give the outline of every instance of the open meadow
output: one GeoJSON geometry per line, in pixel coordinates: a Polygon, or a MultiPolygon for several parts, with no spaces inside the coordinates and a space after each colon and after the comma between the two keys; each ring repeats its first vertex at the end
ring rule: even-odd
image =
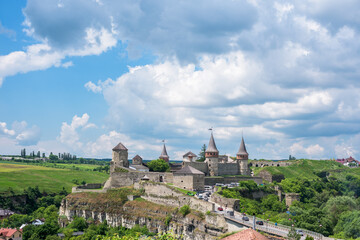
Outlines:
{"type": "MultiPolygon", "coordinates": [[[[21,193],[25,188],[38,186],[41,191],[45,191],[49,193],[59,192],[64,187],[69,193],[72,187],[76,185],[74,182],[80,183],[84,181],[87,183],[102,183],[110,176],[106,173],[95,171],[84,171],[72,169],[73,164],[69,164],[70,167],[65,169],[38,166],[7,163],[0,163],[0,194],[5,194],[11,188],[16,193],[21,193]]],[[[84,166],[80,166],[76,165],[76,167],[86,168],[84,166]]],[[[86,166],[90,168],[92,166],[86,166]]]]}

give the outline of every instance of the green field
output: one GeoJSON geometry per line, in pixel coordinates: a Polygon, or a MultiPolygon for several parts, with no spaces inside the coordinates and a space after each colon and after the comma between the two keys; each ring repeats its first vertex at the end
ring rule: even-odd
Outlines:
{"type": "MultiPolygon", "coordinates": [[[[299,178],[314,179],[318,178],[317,173],[322,171],[337,170],[344,169],[344,171],[353,171],[353,169],[350,169],[334,161],[328,160],[297,160],[294,164],[284,167],[274,167],[270,166],[261,168],[252,167],[255,175],[258,175],[259,171],[266,170],[274,174],[283,174],[287,178],[299,178]]],[[[355,170],[355,174],[357,173],[355,170]]]]}
{"type": "MultiPolygon", "coordinates": [[[[10,187],[16,193],[22,193],[25,188],[38,186],[41,192],[44,190],[49,193],[53,193],[62,190],[63,187],[70,192],[72,187],[76,185],[72,182],[77,179],[79,183],[83,181],[89,183],[100,183],[105,182],[108,178],[110,174],[94,171],[80,171],[67,168],[63,169],[46,167],[41,166],[27,165],[4,163],[0,163],[0,194],[4,194],[10,187]]],[[[68,165],[72,168],[73,163],[68,165]]],[[[91,167],[91,165],[81,167],[91,167]]]]}

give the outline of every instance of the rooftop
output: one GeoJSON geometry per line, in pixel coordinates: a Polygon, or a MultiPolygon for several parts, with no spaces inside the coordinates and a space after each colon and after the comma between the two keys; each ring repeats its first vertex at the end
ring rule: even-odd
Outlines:
{"type": "Polygon", "coordinates": [[[119,144],[115,146],[112,150],[114,151],[127,150],[129,150],[120,142],[119,144]]]}
{"type": "Polygon", "coordinates": [[[211,138],[210,136],[209,144],[205,152],[214,152],[218,153],[219,152],[217,148],[214,140],[213,133],[211,133],[211,138]]]}
{"type": "Polygon", "coordinates": [[[204,173],[190,166],[185,166],[187,167],[184,167],[181,169],[173,173],[176,174],[200,174],[204,175],[204,173]]]}
{"type": "Polygon", "coordinates": [[[223,240],[270,240],[270,239],[261,234],[254,230],[250,228],[247,229],[229,236],[222,239],[223,240]]]}

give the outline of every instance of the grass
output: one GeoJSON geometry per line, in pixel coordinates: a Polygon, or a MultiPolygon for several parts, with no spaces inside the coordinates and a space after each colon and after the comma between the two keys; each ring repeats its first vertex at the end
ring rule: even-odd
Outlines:
{"type": "Polygon", "coordinates": [[[348,168],[334,161],[330,160],[297,160],[297,162],[289,166],[281,167],[270,166],[261,168],[253,168],[255,175],[258,175],[261,170],[266,170],[275,175],[278,174],[283,174],[287,178],[301,178],[312,179],[316,179],[319,177],[315,174],[322,171],[336,170],[339,169],[348,169],[348,168]]]}
{"type": "Polygon", "coordinates": [[[42,163],[32,162],[13,162],[0,160],[0,163],[10,164],[23,165],[39,166],[46,167],[55,168],[70,169],[88,171],[94,171],[92,170],[99,167],[102,165],[83,164],[74,164],[58,163],[40,162],[42,163]]]}
{"type": "Polygon", "coordinates": [[[73,180],[78,180],[78,182],[84,181],[88,183],[100,183],[104,182],[108,179],[109,175],[105,173],[92,171],[81,171],[64,168],[66,169],[53,168],[40,166],[16,164],[0,163],[0,195],[5,193],[10,187],[16,193],[22,193],[25,188],[38,186],[41,191],[45,191],[51,193],[59,192],[64,187],[69,193],[74,185],[73,180]]]}
{"type": "Polygon", "coordinates": [[[186,196],[188,192],[189,194],[189,192],[193,194],[194,196],[196,193],[196,191],[192,191],[184,189],[179,188],[174,186],[173,183],[167,183],[168,186],[171,186],[171,188],[175,189],[181,192],[182,193],[186,194],[186,196]]]}

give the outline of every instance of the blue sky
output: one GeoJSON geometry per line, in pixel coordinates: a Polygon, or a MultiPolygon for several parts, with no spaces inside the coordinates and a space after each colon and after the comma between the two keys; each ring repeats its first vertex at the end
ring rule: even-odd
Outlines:
{"type": "Polygon", "coordinates": [[[147,159],[156,159],[161,152],[161,140],[166,139],[169,154],[172,159],[178,159],[189,150],[198,153],[203,143],[208,144],[209,127],[214,127],[214,135],[220,154],[236,155],[243,131],[250,158],[282,159],[291,154],[298,158],[323,159],[352,156],[357,157],[360,143],[360,103],[359,66],[360,62],[359,19],[360,4],[354,0],[337,1],[333,0],[262,1],[254,0],[222,1],[189,1],[139,0],[135,1],[89,0],[29,0],[25,1],[0,1],[0,154],[19,154],[21,148],[45,152],[68,152],[86,157],[110,157],[112,147],[121,142],[128,147],[130,158],[137,154],[147,159]]]}

